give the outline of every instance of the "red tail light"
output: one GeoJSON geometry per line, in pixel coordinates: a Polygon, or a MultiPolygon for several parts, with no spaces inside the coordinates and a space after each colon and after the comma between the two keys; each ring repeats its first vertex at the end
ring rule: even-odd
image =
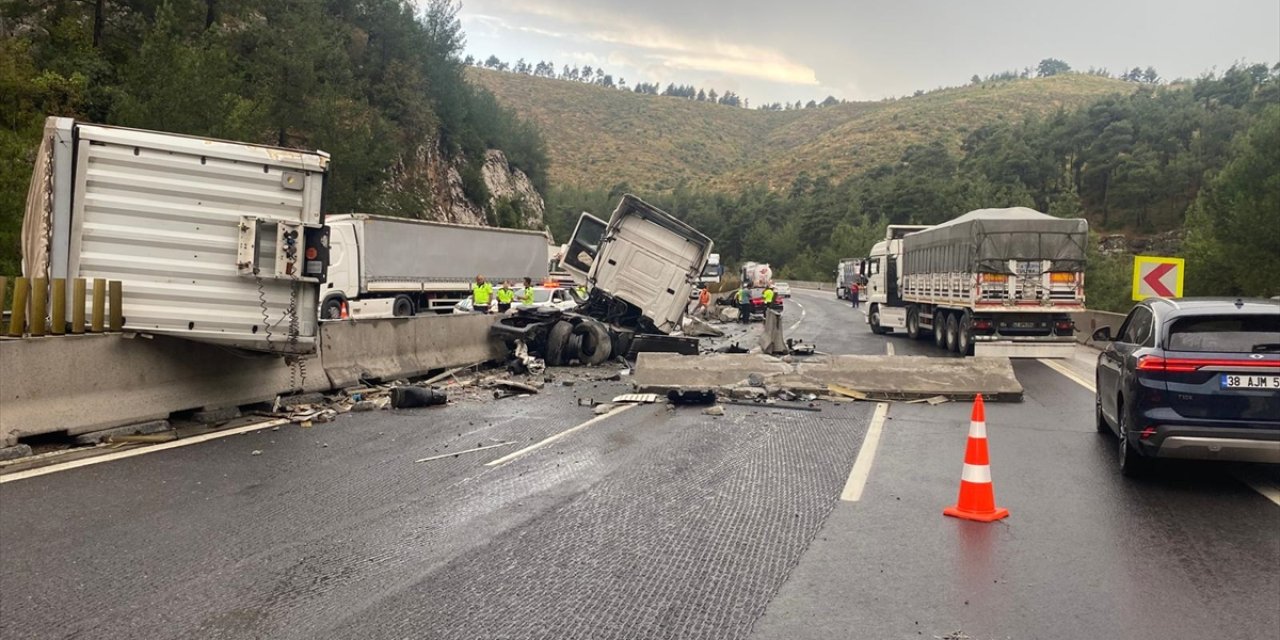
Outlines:
{"type": "Polygon", "coordinates": [[[973,323],[973,328],[980,330],[985,330],[990,329],[992,325],[991,321],[987,320],[975,320],[973,323]]]}
{"type": "Polygon", "coordinates": [[[1270,360],[1201,359],[1197,358],[1166,358],[1148,355],[1139,358],[1137,370],[1142,371],[1192,372],[1204,367],[1270,368],[1280,368],[1280,361],[1270,360]]]}
{"type": "Polygon", "coordinates": [[[1055,323],[1056,328],[1060,330],[1068,330],[1073,328],[1074,324],[1072,320],[1060,320],[1055,323]]]}
{"type": "Polygon", "coordinates": [[[1148,426],[1141,431],[1140,436],[1140,440],[1146,440],[1156,434],[1156,426],[1148,426]]]}

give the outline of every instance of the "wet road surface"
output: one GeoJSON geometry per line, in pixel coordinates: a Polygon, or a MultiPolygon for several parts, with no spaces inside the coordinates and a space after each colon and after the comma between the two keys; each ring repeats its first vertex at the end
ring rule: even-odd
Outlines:
{"type": "MultiPolygon", "coordinates": [[[[539,395],[431,409],[353,414],[307,429],[287,426],[0,485],[0,637],[9,638],[930,638],[960,631],[974,638],[1280,638],[1280,508],[1218,466],[1178,465],[1142,482],[1122,481],[1113,466],[1114,439],[1093,432],[1090,393],[1039,362],[1014,365],[1027,394],[1024,403],[987,405],[996,500],[1013,513],[1005,522],[983,526],[942,517],[941,509],[955,501],[969,415],[968,404],[891,405],[862,500],[839,501],[875,405],[825,405],[819,413],[727,406],[723,418],[651,404],[615,414],[500,465],[485,464],[595,418],[577,399],[605,400],[628,389],[626,383],[579,380],[571,387],[550,384],[539,395]],[[504,442],[507,446],[421,463],[415,459],[504,442]]],[[[871,335],[861,315],[829,293],[797,291],[787,304],[786,328],[828,353],[939,354],[926,342],[871,335]]]]}

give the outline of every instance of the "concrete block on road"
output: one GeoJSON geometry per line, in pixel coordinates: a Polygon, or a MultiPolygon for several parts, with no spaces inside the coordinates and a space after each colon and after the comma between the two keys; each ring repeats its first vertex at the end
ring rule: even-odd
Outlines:
{"type": "Polygon", "coordinates": [[[171,426],[168,420],[161,419],[139,423],[81,434],[74,438],[75,443],[81,445],[97,444],[104,441],[113,436],[136,435],[147,435],[169,430],[171,426]]]}
{"type": "Polygon", "coordinates": [[[639,391],[658,393],[679,389],[706,389],[732,394],[734,388],[741,388],[753,374],[763,377],[767,388],[773,389],[784,388],[799,392],[826,393],[828,384],[836,384],[865,393],[871,399],[915,399],[942,395],[955,399],[969,398],[980,392],[992,401],[1016,401],[1021,399],[1023,388],[1016,378],[1008,358],[984,357],[956,358],[937,358],[918,356],[862,356],[850,355],[814,357],[790,363],[762,354],[720,354],[689,356],[661,353],[643,353],[638,357],[633,380],[639,391]]]}
{"type": "Polygon", "coordinates": [[[0,461],[12,460],[32,455],[32,450],[30,446],[25,444],[18,444],[13,446],[0,447],[0,461]]]}
{"type": "Polygon", "coordinates": [[[361,320],[357,322],[328,322],[322,324],[321,351],[323,366],[333,388],[348,387],[359,383],[366,378],[389,380],[425,375],[431,371],[480,362],[505,359],[508,351],[501,342],[490,338],[490,329],[497,315],[434,315],[418,317],[361,320]]]}

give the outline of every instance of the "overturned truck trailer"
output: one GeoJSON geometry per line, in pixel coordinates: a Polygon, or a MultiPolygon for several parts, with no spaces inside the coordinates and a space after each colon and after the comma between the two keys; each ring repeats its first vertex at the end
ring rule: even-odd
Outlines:
{"type": "Polygon", "coordinates": [[[714,247],[711,239],[685,223],[634,196],[626,194],[607,222],[586,213],[582,214],[562,258],[561,267],[589,286],[588,298],[572,313],[549,309],[525,310],[504,318],[494,326],[495,334],[512,344],[519,339],[553,366],[573,363],[600,364],[616,356],[627,356],[638,351],[669,351],[696,355],[697,339],[670,335],[679,328],[692,290],[697,285],[714,247]]]}
{"type": "Polygon", "coordinates": [[[46,124],[34,169],[23,225],[23,275],[34,278],[100,279],[122,281],[124,331],[164,335],[253,351],[290,355],[314,353],[317,340],[317,298],[328,260],[328,242],[321,211],[321,192],[330,157],[326,154],[149,131],[79,123],[67,118],[49,117],[46,124]]]}

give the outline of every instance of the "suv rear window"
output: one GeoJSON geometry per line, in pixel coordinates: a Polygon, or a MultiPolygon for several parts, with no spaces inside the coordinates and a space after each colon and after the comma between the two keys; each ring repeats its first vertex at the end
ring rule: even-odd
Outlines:
{"type": "Polygon", "coordinates": [[[1169,328],[1167,349],[1173,351],[1243,353],[1280,351],[1280,315],[1217,315],[1187,317],[1176,319],[1169,328]]]}

